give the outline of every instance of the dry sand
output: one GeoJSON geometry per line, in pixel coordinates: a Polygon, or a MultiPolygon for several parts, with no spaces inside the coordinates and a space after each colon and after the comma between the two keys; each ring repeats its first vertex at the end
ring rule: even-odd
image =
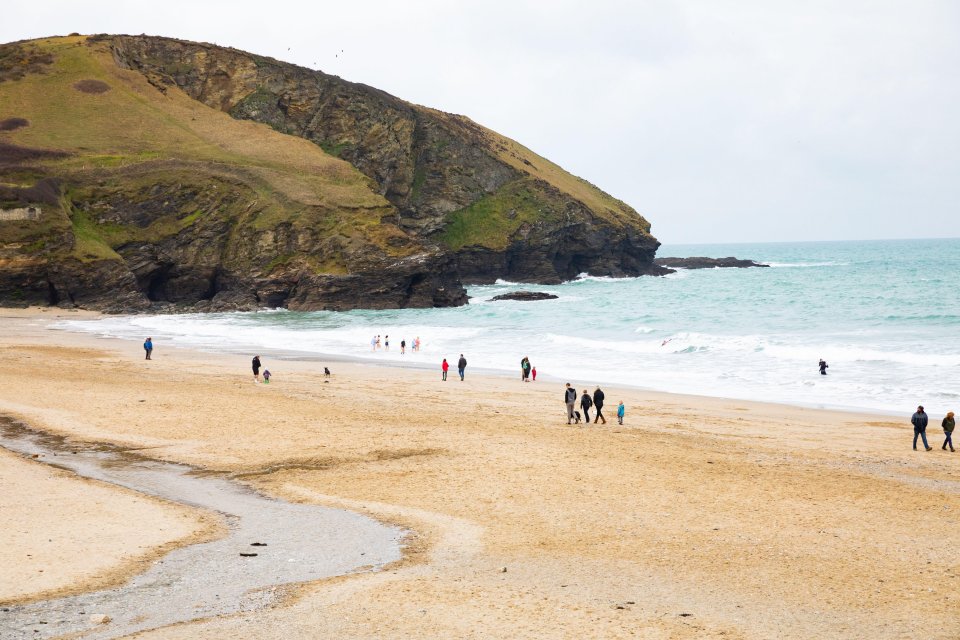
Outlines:
{"type": "MultiPolygon", "coordinates": [[[[33,426],[79,439],[143,447],[150,456],[231,473],[272,495],[363,511],[416,531],[406,560],[386,571],[309,584],[285,607],[149,632],[143,638],[400,638],[419,637],[776,638],[960,638],[960,614],[955,603],[960,574],[952,543],[960,517],[960,455],[940,451],[936,418],[928,431],[937,447],[931,453],[911,451],[910,406],[902,419],[607,388],[608,424],[567,427],[560,384],[468,375],[465,383],[423,371],[337,363],[329,383],[316,363],[262,359],[275,376],[270,386],[252,384],[248,357],[181,351],[157,343],[153,361],[144,361],[140,344],[51,331],[45,325],[61,311],[1,311],[0,316],[0,413],[15,415],[33,426]],[[621,398],[628,406],[625,426],[610,418],[621,398]]],[[[179,537],[150,538],[150,519],[185,517],[154,501],[149,515],[130,517],[119,492],[109,511],[91,511],[81,483],[46,469],[44,481],[56,487],[58,509],[34,509],[18,498],[0,522],[0,533],[9,541],[16,526],[36,535],[14,538],[14,558],[36,553],[56,522],[82,515],[103,527],[126,528],[125,545],[93,548],[80,527],[70,544],[98,557],[98,571],[128,569],[131,555],[179,537]]],[[[38,567],[57,575],[56,586],[87,584],[84,552],[38,567]]],[[[20,581],[3,573],[0,584],[7,598],[36,592],[15,593],[20,581]]],[[[14,475],[4,495],[31,490],[14,475]]],[[[31,464],[0,455],[0,470],[31,464]]],[[[192,528],[199,536],[205,525],[194,518],[192,528]]]]}

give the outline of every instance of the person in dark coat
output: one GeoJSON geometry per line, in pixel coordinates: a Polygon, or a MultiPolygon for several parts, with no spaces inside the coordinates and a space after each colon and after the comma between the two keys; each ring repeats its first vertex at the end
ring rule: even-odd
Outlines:
{"type": "Polygon", "coordinates": [[[827,375],[826,370],[829,366],[824,359],[820,359],[818,364],[819,370],[821,375],[827,375]]]}
{"type": "Polygon", "coordinates": [[[924,410],[924,406],[919,406],[916,413],[914,413],[911,419],[914,429],[913,449],[917,451],[917,441],[918,437],[921,438],[925,448],[928,452],[933,449],[928,444],[925,432],[928,422],[928,417],[924,410]]]}
{"type": "Polygon", "coordinates": [[[252,369],[255,381],[257,384],[259,381],[261,365],[259,355],[255,355],[252,360],[252,369]]]}
{"type": "Polygon", "coordinates": [[[604,394],[598,385],[593,395],[593,403],[596,409],[596,416],[594,421],[595,425],[599,419],[604,424],[606,424],[605,418],[602,414],[602,408],[604,404],[604,394]]]}
{"type": "Polygon", "coordinates": [[[952,444],[952,436],[955,426],[954,412],[951,411],[947,413],[942,422],[942,427],[945,435],[945,439],[941,449],[945,449],[949,446],[951,452],[954,452],[955,450],[952,444]]]}
{"type": "Polygon", "coordinates": [[[461,353],[458,362],[458,372],[462,382],[464,378],[465,369],[467,365],[467,360],[461,353]]]}
{"type": "Polygon", "coordinates": [[[593,404],[593,401],[588,391],[585,389],[581,397],[580,402],[581,409],[583,410],[585,422],[590,424],[589,411],[593,404]]]}

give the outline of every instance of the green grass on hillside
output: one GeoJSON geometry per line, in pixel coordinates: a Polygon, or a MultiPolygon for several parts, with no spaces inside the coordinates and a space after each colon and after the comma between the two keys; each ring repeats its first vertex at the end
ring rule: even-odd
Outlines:
{"type": "Polygon", "coordinates": [[[480,246],[495,250],[505,249],[510,243],[513,235],[522,225],[555,219],[557,214],[554,203],[527,178],[506,185],[495,193],[482,199],[467,207],[449,214],[448,224],[438,239],[454,251],[469,246],[480,246]]]}

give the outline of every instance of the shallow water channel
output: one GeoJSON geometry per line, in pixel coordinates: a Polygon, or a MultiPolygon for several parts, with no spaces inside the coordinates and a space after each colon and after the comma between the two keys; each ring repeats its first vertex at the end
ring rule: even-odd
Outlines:
{"type": "Polygon", "coordinates": [[[281,594],[274,587],[379,568],[401,558],[402,530],[351,512],[312,505],[295,504],[268,498],[226,478],[199,474],[187,466],[151,460],[110,446],[78,444],[29,429],[13,421],[0,418],[0,446],[84,476],[221,514],[228,529],[226,538],[175,549],[120,587],[78,595],[0,609],[0,638],[52,638],[66,634],[83,639],[107,639],[190,620],[260,609],[277,601],[281,594]]]}

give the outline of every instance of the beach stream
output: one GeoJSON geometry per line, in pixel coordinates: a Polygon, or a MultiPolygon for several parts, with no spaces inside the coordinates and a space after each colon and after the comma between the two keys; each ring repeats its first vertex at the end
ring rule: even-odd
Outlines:
{"type": "Polygon", "coordinates": [[[14,421],[0,417],[0,447],[74,473],[186,505],[214,511],[222,516],[228,533],[224,538],[175,549],[152,564],[147,570],[115,588],[21,605],[4,605],[0,612],[0,638],[53,638],[65,635],[87,639],[108,639],[191,620],[252,611],[279,602],[284,592],[281,586],[376,569],[401,558],[402,530],[351,512],[312,505],[295,504],[269,498],[224,477],[198,473],[188,466],[156,461],[116,447],[78,443],[29,429],[14,421]]]}

